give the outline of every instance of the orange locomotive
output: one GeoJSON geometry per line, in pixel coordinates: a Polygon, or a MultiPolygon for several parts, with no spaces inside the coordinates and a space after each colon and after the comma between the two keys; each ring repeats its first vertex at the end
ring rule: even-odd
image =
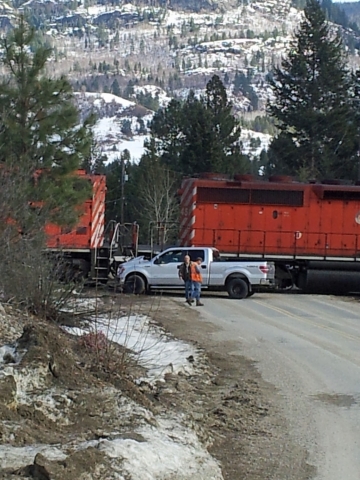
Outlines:
{"type": "Polygon", "coordinates": [[[88,179],[92,186],[92,195],[81,207],[81,216],[78,223],[74,229],[65,229],[53,224],[47,226],[45,231],[47,235],[47,246],[50,248],[75,249],[84,249],[89,250],[101,247],[103,243],[103,239],[105,220],[105,207],[106,179],[105,175],[87,175],[84,170],[80,170],[76,173],[81,177],[88,179]]]}
{"type": "Polygon", "coordinates": [[[106,176],[97,174],[86,174],[85,170],[80,170],[76,173],[90,182],[92,187],[91,197],[80,207],[81,215],[77,224],[73,229],[63,228],[53,224],[46,225],[45,231],[47,238],[47,247],[50,252],[59,253],[66,259],[66,263],[69,267],[70,276],[74,275],[91,279],[97,281],[106,282],[111,271],[114,275],[118,264],[137,254],[138,227],[136,223],[130,225],[126,224],[121,225],[112,220],[105,228],[105,210],[106,176]]]}
{"type": "Polygon", "coordinates": [[[278,283],[281,287],[289,287],[294,283],[301,288],[311,290],[320,283],[323,291],[360,289],[360,186],[341,185],[336,182],[305,184],[295,182],[289,177],[274,176],[268,181],[259,181],[248,175],[240,175],[231,180],[222,175],[212,174],[205,174],[198,178],[188,178],[183,181],[180,193],[181,199],[180,242],[182,246],[215,246],[221,253],[246,258],[264,258],[275,261],[278,283]]]}
{"type": "Polygon", "coordinates": [[[48,250],[52,252],[59,252],[66,259],[69,266],[69,270],[74,274],[83,277],[89,276],[101,280],[106,280],[109,270],[109,260],[104,258],[108,256],[108,249],[103,247],[104,243],[105,211],[106,177],[103,175],[88,175],[84,170],[80,170],[76,173],[90,182],[92,187],[92,193],[90,198],[80,207],[81,215],[77,224],[73,229],[68,228],[64,228],[54,224],[48,224],[45,229],[48,250]],[[105,261],[100,261],[102,257],[105,261]]]}

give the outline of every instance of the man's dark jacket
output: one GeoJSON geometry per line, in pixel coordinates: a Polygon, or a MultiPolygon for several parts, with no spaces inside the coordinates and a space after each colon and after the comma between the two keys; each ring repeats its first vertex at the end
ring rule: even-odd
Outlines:
{"type": "Polygon", "coordinates": [[[180,277],[185,281],[191,280],[191,262],[187,265],[184,263],[183,262],[179,268],[179,277],[180,277]]]}

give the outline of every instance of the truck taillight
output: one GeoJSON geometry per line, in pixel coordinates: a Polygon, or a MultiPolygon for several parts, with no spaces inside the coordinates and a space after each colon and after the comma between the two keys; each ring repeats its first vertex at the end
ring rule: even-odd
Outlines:
{"type": "Polygon", "coordinates": [[[264,274],[268,274],[270,270],[270,267],[266,265],[263,265],[259,266],[260,271],[264,274]]]}

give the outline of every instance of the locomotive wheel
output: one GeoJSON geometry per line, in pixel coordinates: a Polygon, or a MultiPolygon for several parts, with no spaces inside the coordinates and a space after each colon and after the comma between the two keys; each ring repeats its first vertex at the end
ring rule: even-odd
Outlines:
{"type": "Polygon", "coordinates": [[[246,298],[249,294],[249,288],[247,282],[241,278],[233,278],[228,282],[227,287],[227,291],[230,297],[231,298],[238,299],[242,299],[246,298]]]}
{"type": "Polygon", "coordinates": [[[130,293],[139,295],[144,293],[146,291],[146,287],[145,280],[140,276],[135,274],[128,277],[125,282],[124,287],[124,292],[126,293],[130,293]]]}

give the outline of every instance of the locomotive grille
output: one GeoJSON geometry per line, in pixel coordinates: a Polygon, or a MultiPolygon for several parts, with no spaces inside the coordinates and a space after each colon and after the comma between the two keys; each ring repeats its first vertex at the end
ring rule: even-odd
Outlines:
{"type": "Polygon", "coordinates": [[[248,189],[202,188],[198,188],[197,203],[222,203],[245,204],[268,205],[278,205],[299,206],[303,206],[303,191],[289,190],[270,190],[260,189],[252,190],[248,189]]]}
{"type": "Polygon", "coordinates": [[[245,204],[250,202],[250,189],[241,189],[207,188],[198,188],[197,203],[245,203],[245,204]]]}
{"type": "Polygon", "coordinates": [[[323,199],[326,200],[341,200],[345,201],[350,200],[360,200],[360,191],[342,190],[324,190],[323,195],[323,199]]]}
{"type": "Polygon", "coordinates": [[[251,195],[251,204],[279,205],[298,206],[303,206],[303,191],[289,190],[262,190],[252,190],[251,195]]]}

